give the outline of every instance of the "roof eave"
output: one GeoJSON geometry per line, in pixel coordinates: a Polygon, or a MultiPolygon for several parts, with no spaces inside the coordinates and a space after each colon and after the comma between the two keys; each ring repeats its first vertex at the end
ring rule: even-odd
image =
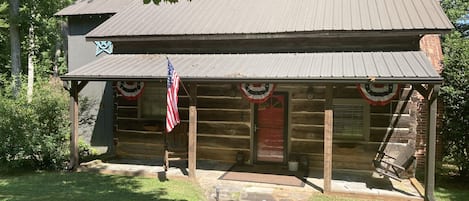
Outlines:
{"type": "Polygon", "coordinates": [[[62,14],[59,12],[57,13],[55,13],[54,16],[59,17],[66,17],[83,16],[90,16],[107,15],[113,15],[117,13],[115,12],[110,12],[94,13],[78,13],[68,14],[66,13],[62,14]]]}
{"type": "MultiPolygon", "coordinates": [[[[215,77],[211,78],[203,77],[182,77],[180,78],[186,82],[211,83],[246,83],[259,82],[282,83],[347,83],[351,84],[366,83],[388,83],[411,84],[443,84],[443,77],[428,77],[414,78],[416,77],[408,78],[403,77],[401,78],[395,78],[391,77],[385,78],[377,78],[372,81],[368,78],[332,78],[328,77],[306,78],[233,78],[215,77]]],[[[168,78],[164,77],[143,76],[139,77],[119,76],[83,76],[65,75],[60,77],[64,81],[119,81],[123,80],[134,81],[148,81],[165,80],[168,78]]]]}
{"type": "Polygon", "coordinates": [[[338,31],[331,30],[319,31],[297,32],[267,33],[244,33],[222,34],[204,34],[170,35],[113,35],[115,36],[95,35],[89,34],[85,37],[87,41],[99,41],[103,40],[112,41],[167,41],[175,40],[173,41],[182,40],[231,40],[254,39],[274,39],[297,38],[330,38],[353,37],[368,37],[377,36],[381,37],[392,36],[419,36],[427,34],[446,34],[453,30],[449,28],[447,29],[423,29],[401,30],[336,30],[338,31]]]}

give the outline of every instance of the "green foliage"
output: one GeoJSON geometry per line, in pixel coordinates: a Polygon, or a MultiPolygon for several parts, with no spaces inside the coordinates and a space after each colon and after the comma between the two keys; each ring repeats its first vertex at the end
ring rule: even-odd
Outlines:
{"type": "Polygon", "coordinates": [[[447,154],[450,162],[458,166],[461,174],[464,175],[468,174],[469,168],[469,89],[469,40],[462,38],[460,32],[455,32],[446,36],[444,43],[445,60],[444,61],[445,67],[443,73],[443,75],[445,82],[442,88],[441,93],[445,106],[443,134],[444,134],[447,154]]]}
{"type": "Polygon", "coordinates": [[[68,145],[67,147],[69,132],[68,109],[68,99],[62,89],[45,82],[36,85],[36,92],[31,103],[27,102],[24,90],[18,98],[14,99],[9,96],[9,90],[4,90],[0,96],[0,138],[0,165],[9,168],[17,168],[21,167],[25,168],[44,169],[57,169],[62,168],[68,154],[68,145]]]}
{"type": "Polygon", "coordinates": [[[95,149],[89,144],[82,140],[79,140],[78,147],[79,145],[79,155],[80,161],[83,161],[85,159],[92,158],[98,155],[98,153],[96,149],[95,149]]]}
{"type": "MultiPolygon", "coordinates": [[[[469,174],[469,88],[469,39],[464,37],[457,29],[450,34],[446,35],[443,44],[444,58],[444,71],[443,69],[444,84],[441,90],[441,94],[445,107],[442,133],[444,137],[445,149],[447,157],[444,157],[446,161],[457,166],[460,175],[464,176],[469,174]]],[[[469,2],[465,1],[451,0],[446,0],[442,3],[447,14],[455,25],[462,16],[467,14],[469,2]]]]}
{"type": "Polygon", "coordinates": [[[469,1],[465,0],[443,0],[441,3],[442,6],[445,11],[445,12],[448,17],[452,22],[456,22],[460,19],[465,15],[466,15],[469,10],[469,1]]]}
{"type": "Polygon", "coordinates": [[[8,4],[5,2],[0,2],[0,51],[2,51],[2,54],[0,54],[0,73],[6,71],[3,69],[6,69],[4,65],[6,64],[5,61],[9,61],[9,54],[4,54],[10,51],[9,47],[10,49],[8,38],[9,40],[9,33],[8,26],[9,28],[8,19],[8,12],[9,14],[8,4]]]}
{"type": "MultiPolygon", "coordinates": [[[[35,76],[39,78],[48,78],[53,70],[53,66],[57,65],[60,70],[66,69],[62,32],[62,27],[65,23],[64,18],[52,16],[57,12],[71,3],[71,0],[54,0],[48,1],[28,0],[20,1],[20,15],[18,21],[20,30],[21,52],[22,72],[26,72],[28,50],[33,50],[35,57],[34,62],[36,70],[35,76]],[[34,26],[34,45],[29,44],[29,27],[34,26]],[[58,50],[58,56],[55,55],[58,50]]],[[[2,9],[5,6],[9,4],[5,1],[0,1],[0,50],[3,54],[0,54],[0,73],[9,76],[10,72],[10,58],[9,33],[7,28],[2,28],[2,21],[9,22],[8,8],[2,9]]]]}
{"type": "Polygon", "coordinates": [[[8,8],[8,4],[5,2],[0,2],[0,29],[8,28],[9,27],[8,23],[6,19],[6,15],[8,8]]]}

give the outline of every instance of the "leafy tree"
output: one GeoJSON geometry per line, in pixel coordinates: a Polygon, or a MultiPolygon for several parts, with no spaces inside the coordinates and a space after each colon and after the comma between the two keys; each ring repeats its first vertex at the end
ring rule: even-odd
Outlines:
{"type": "MultiPolygon", "coordinates": [[[[0,50],[4,51],[5,50],[9,49],[9,46],[7,45],[8,41],[9,32],[8,13],[9,11],[7,2],[0,0],[0,50]]],[[[0,64],[5,64],[9,59],[9,54],[0,54],[0,64]]],[[[4,73],[4,70],[0,68],[0,73],[4,73]]]]}
{"type": "Polygon", "coordinates": [[[55,68],[65,68],[63,54],[62,27],[64,23],[62,18],[57,18],[52,15],[72,2],[69,0],[53,0],[49,1],[33,0],[0,0],[0,125],[0,167],[10,167],[28,166],[41,169],[62,167],[67,151],[67,138],[69,134],[68,109],[67,95],[59,86],[50,84],[49,79],[55,68]],[[27,61],[34,66],[34,71],[30,71],[34,77],[31,83],[36,89],[35,95],[28,101],[25,97],[25,89],[21,82],[25,78],[19,74],[25,71],[24,67],[27,61]],[[10,85],[13,81],[16,85],[10,85]]]}
{"type": "Polygon", "coordinates": [[[10,43],[11,70],[11,75],[13,83],[13,87],[12,92],[14,97],[16,97],[18,93],[19,89],[21,85],[21,57],[20,59],[21,52],[20,43],[19,22],[18,24],[19,18],[19,0],[9,0],[9,7],[10,13],[9,17],[10,43]]]}
{"type": "Polygon", "coordinates": [[[3,87],[12,80],[11,72],[11,57],[10,45],[4,42],[11,41],[11,34],[7,32],[9,27],[18,25],[18,34],[20,45],[20,67],[19,72],[26,72],[24,68],[28,60],[28,55],[33,55],[33,63],[35,67],[35,80],[48,79],[50,75],[60,70],[64,71],[65,67],[64,49],[63,46],[62,27],[65,23],[62,18],[54,17],[53,14],[70,4],[73,0],[53,0],[49,1],[31,0],[23,0],[19,2],[19,12],[17,17],[13,19],[12,15],[8,14],[8,8],[11,3],[4,0],[0,0],[0,50],[3,54],[0,54],[0,74],[9,79],[0,80],[0,87],[3,87]],[[30,30],[33,30],[32,35],[30,30]]]}
{"type": "Polygon", "coordinates": [[[467,31],[468,23],[465,19],[467,17],[469,9],[469,2],[466,0],[443,0],[442,5],[446,13],[455,26],[456,29],[451,33],[446,35],[443,44],[444,58],[444,68],[443,72],[444,82],[441,91],[442,98],[445,105],[443,128],[442,130],[444,138],[446,157],[447,162],[455,164],[458,168],[460,175],[464,176],[469,174],[469,82],[469,39],[464,37],[463,32],[467,31]]]}

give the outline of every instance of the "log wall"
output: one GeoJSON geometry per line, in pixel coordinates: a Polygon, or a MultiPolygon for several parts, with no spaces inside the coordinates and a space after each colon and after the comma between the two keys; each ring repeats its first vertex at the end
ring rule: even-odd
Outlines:
{"type": "Polygon", "coordinates": [[[116,156],[124,158],[154,159],[156,154],[162,157],[163,149],[163,135],[164,125],[161,120],[141,118],[139,114],[138,101],[134,100],[127,100],[116,92],[115,99],[116,107],[115,109],[114,134],[116,145],[116,156]]]}
{"type": "MultiPolygon", "coordinates": [[[[405,143],[410,139],[415,141],[415,132],[412,128],[415,120],[410,114],[410,103],[408,97],[398,97],[389,104],[385,106],[370,106],[370,112],[369,116],[370,122],[368,141],[343,140],[337,139],[333,139],[333,169],[347,169],[368,170],[372,168],[372,161],[378,149],[381,142],[385,141],[386,133],[390,135],[389,146],[393,146],[394,144],[405,143]]],[[[291,95],[290,106],[290,154],[290,158],[301,156],[308,156],[311,167],[323,168],[323,163],[324,115],[323,110],[325,102],[324,96],[325,92],[325,86],[311,85],[312,86],[291,85],[277,88],[277,90],[282,90],[289,91],[291,95]],[[313,99],[308,99],[308,92],[312,90],[313,92],[313,99]]],[[[355,85],[334,85],[334,99],[356,99],[363,100],[355,85]]],[[[407,88],[400,90],[405,92],[410,90],[407,88]]]]}
{"type": "MultiPolygon", "coordinates": [[[[252,155],[253,137],[251,126],[253,115],[251,111],[251,105],[241,94],[236,84],[205,84],[198,85],[197,108],[198,117],[197,134],[197,159],[205,159],[229,162],[235,162],[237,153],[241,151],[249,162],[252,155]]],[[[370,170],[372,166],[372,161],[387,132],[391,134],[390,143],[406,143],[410,139],[415,140],[415,118],[411,113],[409,101],[407,97],[400,97],[385,106],[370,106],[370,123],[368,141],[363,141],[333,139],[333,169],[347,169],[370,170]]],[[[292,159],[301,156],[308,156],[310,167],[323,168],[323,162],[324,104],[325,86],[315,85],[287,84],[278,84],[275,91],[288,92],[289,96],[288,117],[288,158],[292,159]],[[308,97],[309,92],[313,92],[313,97],[308,97]]],[[[154,158],[163,154],[163,120],[139,118],[138,101],[128,101],[116,94],[116,114],[115,137],[118,138],[117,151],[118,156],[128,158],[154,158]]],[[[334,85],[334,99],[354,99],[363,100],[355,85],[334,85]]],[[[181,89],[179,107],[181,119],[187,122],[189,100],[181,89]]],[[[405,92],[410,90],[404,87],[401,93],[405,92]]]]}
{"type": "Polygon", "coordinates": [[[198,147],[197,154],[197,159],[207,159],[231,162],[235,162],[237,153],[242,152],[248,161],[249,160],[251,143],[251,107],[249,102],[242,97],[236,84],[208,84],[206,85],[198,85],[197,107],[198,113],[198,129],[197,133],[198,137],[197,142],[198,147]]]}

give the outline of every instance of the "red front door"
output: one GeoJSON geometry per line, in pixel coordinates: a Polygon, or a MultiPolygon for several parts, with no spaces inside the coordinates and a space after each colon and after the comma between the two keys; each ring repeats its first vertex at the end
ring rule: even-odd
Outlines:
{"type": "Polygon", "coordinates": [[[285,154],[285,125],[286,103],[284,94],[275,94],[263,103],[256,105],[257,119],[255,128],[256,140],[256,161],[261,162],[284,162],[285,154]]]}

